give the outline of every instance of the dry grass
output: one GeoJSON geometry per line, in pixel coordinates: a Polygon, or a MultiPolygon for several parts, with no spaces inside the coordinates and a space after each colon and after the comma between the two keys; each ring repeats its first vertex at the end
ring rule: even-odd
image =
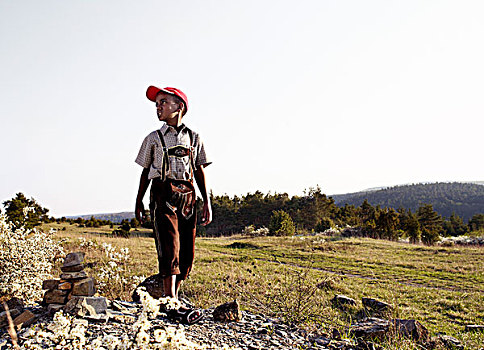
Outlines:
{"type": "MultiPolygon", "coordinates": [[[[392,317],[418,319],[433,333],[444,332],[466,342],[466,349],[477,349],[484,344],[484,335],[480,333],[463,333],[465,324],[483,324],[484,317],[484,249],[472,247],[431,247],[368,239],[347,239],[324,241],[319,237],[268,237],[250,238],[238,236],[216,238],[198,238],[195,265],[191,276],[183,286],[183,293],[200,307],[210,307],[235,298],[239,300],[243,308],[258,312],[267,313],[326,333],[332,328],[341,328],[361,315],[362,308],[361,301],[356,307],[343,312],[332,309],[330,299],[336,294],[344,294],[359,301],[363,297],[373,297],[396,306],[392,317]],[[315,288],[319,283],[322,288],[315,288]]],[[[119,248],[128,247],[131,252],[130,268],[133,274],[147,276],[158,272],[154,242],[147,230],[139,232],[140,236],[126,239],[109,236],[112,229],[96,229],[80,228],[67,225],[67,230],[58,232],[58,236],[67,239],[66,250],[75,250],[81,237],[101,243],[106,241],[119,248]]],[[[94,248],[87,252],[87,261],[95,261],[102,258],[102,252],[94,248]]],[[[402,340],[395,346],[387,342],[388,348],[412,349],[416,348],[402,340]]],[[[128,291],[121,297],[129,297],[128,291]]]]}

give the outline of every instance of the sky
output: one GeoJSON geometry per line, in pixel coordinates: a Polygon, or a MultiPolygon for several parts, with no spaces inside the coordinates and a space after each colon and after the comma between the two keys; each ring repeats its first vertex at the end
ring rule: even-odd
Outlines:
{"type": "Polygon", "coordinates": [[[2,202],[22,192],[49,209],[52,216],[133,211],[142,168],[133,162],[145,136],[162,125],[156,117],[154,104],[144,97],[148,85],[178,87],[187,94],[190,108],[183,122],[200,134],[212,164],[205,169],[208,185],[215,195],[243,195],[257,190],[302,195],[305,189],[319,185],[325,194],[349,193],[369,188],[421,182],[484,180],[483,144],[484,118],[484,1],[301,0],[297,1],[238,1],[209,0],[162,1],[0,0],[0,198],[2,202]]]}

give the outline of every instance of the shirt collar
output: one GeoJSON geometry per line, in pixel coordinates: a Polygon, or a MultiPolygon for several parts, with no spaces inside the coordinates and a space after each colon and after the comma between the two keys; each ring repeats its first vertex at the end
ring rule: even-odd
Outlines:
{"type": "MultiPolygon", "coordinates": [[[[170,126],[165,123],[160,129],[163,135],[165,135],[169,132],[171,131],[176,132],[176,129],[170,126]]],[[[181,124],[181,126],[180,133],[184,131],[186,128],[187,127],[183,124],[181,124]]]]}

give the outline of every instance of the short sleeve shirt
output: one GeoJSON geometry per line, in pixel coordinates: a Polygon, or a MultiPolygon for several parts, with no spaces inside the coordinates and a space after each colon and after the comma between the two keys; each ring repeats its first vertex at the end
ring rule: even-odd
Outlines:
{"type": "MultiPolygon", "coordinates": [[[[153,131],[144,139],[135,162],[145,168],[149,168],[148,178],[152,179],[161,177],[163,153],[163,148],[157,131],[153,131]]],[[[169,165],[167,174],[167,178],[178,180],[191,180],[191,161],[189,155],[175,155],[176,152],[169,152],[169,165]]],[[[185,148],[190,148],[190,138],[188,129],[184,124],[178,133],[174,127],[164,124],[160,130],[164,138],[165,144],[168,150],[181,146],[185,148]]],[[[195,170],[201,166],[207,166],[212,163],[208,161],[203,144],[198,134],[192,131],[193,143],[193,155],[195,170]]]]}

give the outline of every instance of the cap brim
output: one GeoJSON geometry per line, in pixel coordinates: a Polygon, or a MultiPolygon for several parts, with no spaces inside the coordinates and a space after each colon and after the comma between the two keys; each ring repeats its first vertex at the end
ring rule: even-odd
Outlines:
{"type": "Polygon", "coordinates": [[[149,86],[146,92],[146,94],[147,98],[153,102],[155,102],[156,96],[161,90],[161,89],[154,86],[149,86]]]}

